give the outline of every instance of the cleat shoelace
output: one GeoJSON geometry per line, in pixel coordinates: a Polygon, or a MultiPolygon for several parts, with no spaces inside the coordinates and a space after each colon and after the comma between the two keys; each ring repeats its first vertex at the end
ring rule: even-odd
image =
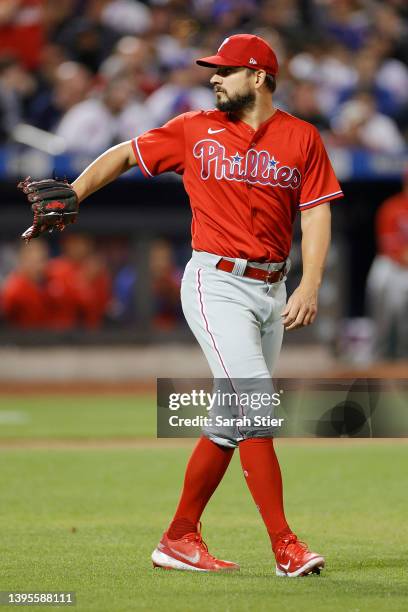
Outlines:
{"type": "Polygon", "coordinates": [[[287,554],[291,560],[296,562],[299,554],[305,552],[309,552],[306,543],[299,540],[295,534],[291,534],[281,540],[281,544],[279,547],[279,556],[283,556],[287,554]],[[295,545],[294,550],[287,550],[290,545],[295,545]]]}
{"type": "Polygon", "coordinates": [[[201,532],[201,523],[198,523],[197,528],[197,532],[191,533],[186,535],[183,539],[185,543],[196,542],[199,546],[203,555],[212,560],[216,562],[218,560],[210,554],[208,550],[208,546],[206,544],[203,540],[201,532]]]}

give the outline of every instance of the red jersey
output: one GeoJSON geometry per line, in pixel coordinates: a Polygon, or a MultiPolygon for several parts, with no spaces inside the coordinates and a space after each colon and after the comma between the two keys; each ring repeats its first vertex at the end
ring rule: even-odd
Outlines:
{"type": "Polygon", "coordinates": [[[376,221],[377,242],[380,253],[386,255],[400,264],[407,265],[408,261],[408,194],[403,192],[386,200],[381,206],[377,214],[376,221]]]}
{"type": "Polygon", "coordinates": [[[162,127],[149,131],[131,141],[138,164],[145,176],[154,176],[167,171],[174,171],[183,176],[183,182],[191,203],[192,213],[192,249],[230,257],[259,261],[281,262],[288,257],[291,245],[294,219],[298,210],[304,210],[343,196],[318,131],[314,126],[279,109],[256,130],[228,114],[217,110],[189,112],[174,118],[162,127]]]}
{"type": "Polygon", "coordinates": [[[0,27],[0,52],[12,52],[16,54],[23,63],[27,69],[36,69],[40,63],[43,43],[43,32],[42,15],[44,0],[22,0],[19,7],[10,22],[0,27]]]}
{"type": "Polygon", "coordinates": [[[37,284],[23,274],[18,272],[13,272],[6,280],[3,287],[2,304],[2,308],[6,321],[13,326],[23,329],[27,329],[44,328],[48,326],[50,318],[52,315],[52,304],[48,294],[46,284],[37,284]]]}
{"type": "Polygon", "coordinates": [[[87,264],[92,265],[92,259],[84,263],[76,263],[65,257],[59,257],[50,261],[48,268],[49,291],[55,302],[53,317],[56,324],[61,328],[73,328],[83,325],[88,328],[95,328],[100,327],[107,310],[111,295],[110,286],[110,279],[108,273],[103,269],[98,270],[93,274],[87,273],[87,264]]]}

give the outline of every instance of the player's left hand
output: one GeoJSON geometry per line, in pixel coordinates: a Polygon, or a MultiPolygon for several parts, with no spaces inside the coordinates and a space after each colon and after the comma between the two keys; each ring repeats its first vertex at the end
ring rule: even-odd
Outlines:
{"type": "Polygon", "coordinates": [[[300,284],[290,297],[282,314],[283,322],[284,326],[287,331],[292,330],[309,325],[314,322],[317,312],[318,288],[313,285],[304,285],[300,284]]]}

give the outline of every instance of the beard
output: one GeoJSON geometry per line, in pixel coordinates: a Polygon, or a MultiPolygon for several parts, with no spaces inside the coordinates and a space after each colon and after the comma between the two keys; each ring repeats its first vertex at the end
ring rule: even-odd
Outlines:
{"type": "MultiPolygon", "coordinates": [[[[250,110],[254,107],[255,103],[255,93],[249,91],[244,94],[236,94],[233,96],[229,97],[225,100],[221,100],[217,99],[216,104],[216,108],[221,111],[226,112],[236,113],[245,110],[250,110]]],[[[227,94],[223,92],[225,97],[227,94]]]]}

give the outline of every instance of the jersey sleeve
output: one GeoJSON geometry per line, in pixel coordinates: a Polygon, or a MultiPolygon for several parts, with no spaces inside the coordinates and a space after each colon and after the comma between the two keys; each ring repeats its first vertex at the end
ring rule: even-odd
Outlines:
{"type": "Polygon", "coordinates": [[[132,145],[135,156],[139,166],[145,176],[150,177],[166,172],[173,171],[179,174],[183,174],[185,163],[184,115],[179,115],[168,122],[163,126],[146,132],[132,140],[132,145]]]}
{"type": "Polygon", "coordinates": [[[321,138],[317,130],[314,128],[309,142],[303,178],[300,191],[299,208],[301,211],[343,196],[343,193],[338,182],[321,138]]]}

